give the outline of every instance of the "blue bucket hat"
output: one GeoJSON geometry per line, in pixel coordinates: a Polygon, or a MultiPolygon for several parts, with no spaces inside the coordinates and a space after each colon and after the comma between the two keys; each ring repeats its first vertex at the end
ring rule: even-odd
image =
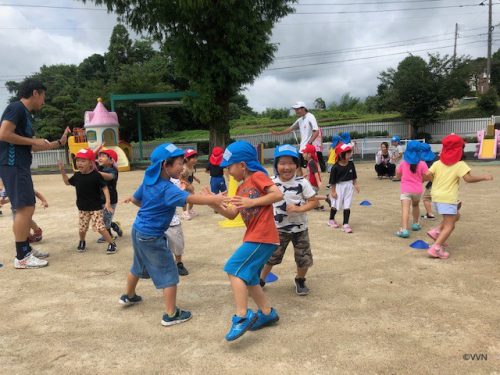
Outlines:
{"type": "Polygon", "coordinates": [[[429,144],[425,143],[421,143],[421,148],[420,152],[421,160],[426,161],[434,161],[436,157],[435,153],[433,151],[432,153],[431,147],[429,144]]]}
{"type": "Polygon", "coordinates": [[[394,135],[393,137],[392,135],[391,142],[397,142],[399,144],[401,141],[400,137],[398,135],[394,135]]]}
{"type": "Polygon", "coordinates": [[[164,160],[181,156],[184,156],[184,151],[171,143],[165,143],[156,147],[150,156],[151,165],[146,169],[143,182],[146,185],[151,185],[155,184],[158,180],[160,176],[161,171],[161,167],[164,160]]]}
{"type": "Polygon", "coordinates": [[[342,142],[342,138],[338,135],[334,135],[332,138],[331,148],[335,148],[339,143],[340,142],[342,142]]]}
{"type": "Polygon", "coordinates": [[[220,167],[224,168],[236,163],[241,162],[245,162],[248,169],[253,172],[257,171],[261,171],[267,175],[269,173],[267,171],[258,161],[257,153],[254,147],[249,143],[245,141],[236,141],[227,146],[223,155],[223,159],[220,165],[220,167]]]}
{"type": "Polygon", "coordinates": [[[407,163],[412,164],[417,164],[419,163],[421,159],[420,158],[421,144],[419,141],[413,140],[407,143],[405,151],[403,155],[403,158],[407,163]]]}
{"type": "Polygon", "coordinates": [[[274,153],[274,158],[275,160],[280,157],[285,156],[289,156],[294,158],[299,159],[299,155],[297,149],[293,146],[289,144],[283,144],[285,145],[280,145],[276,146],[274,153]]]}
{"type": "Polygon", "coordinates": [[[346,144],[349,144],[351,141],[350,133],[346,132],[344,132],[340,134],[341,141],[346,144]]]}

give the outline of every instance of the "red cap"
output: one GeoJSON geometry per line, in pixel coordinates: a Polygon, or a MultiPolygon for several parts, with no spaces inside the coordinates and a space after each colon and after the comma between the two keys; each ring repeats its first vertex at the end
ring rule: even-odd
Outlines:
{"type": "Polygon", "coordinates": [[[213,165],[219,166],[222,161],[224,151],[221,147],[215,146],[217,147],[214,147],[211,154],[209,158],[209,162],[213,165]]]}
{"type": "Polygon", "coordinates": [[[85,148],[87,149],[83,149],[79,150],[77,154],[76,153],[76,158],[89,159],[87,160],[95,161],[95,157],[94,152],[89,148],[85,148]]]}
{"type": "Polygon", "coordinates": [[[308,144],[302,149],[302,153],[305,154],[309,154],[312,156],[313,160],[317,161],[318,160],[317,157],[316,148],[312,144],[308,144]]]}
{"type": "Polygon", "coordinates": [[[456,163],[462,159],[463,153],[463,148],[465,144],[464,139],[453,133],[443,138],[442,143],[442,150],[440,156],[440,160],[443,164],[448,165],[452,165],[456,163]]]}
{"type": "Polygon", "coordinates": [[[190,157],[198,154],[196,150],[192,149],[186,149],[184,154],[184,158],[188,158],[190,157]]]}
{"type": "Polygon", "coordinates": [[[115,162],[119,161],[118,160],[118,156],[116,152],[114,150],[110,149],[103,149],[98,153],[103,153],[105,154],[115,162]]]}
{"type": "Polygon", "coordinates": [[[336,148],[335,147],[335,152],[337,156],[344,152],[347,152],[352,150],[352,146],[350,144],[346,144],[342,143],[343,144],[338,144],[336,148]]]}

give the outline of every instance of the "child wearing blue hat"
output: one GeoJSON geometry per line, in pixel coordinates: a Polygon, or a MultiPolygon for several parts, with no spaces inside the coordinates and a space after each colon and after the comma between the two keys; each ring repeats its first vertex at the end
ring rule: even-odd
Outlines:
{"type": "MultiPolygon", "coordinates": [[[[330,173],[332,167],[336,162],[336,154],[335,149],[339,143],[343,143],[341,137],[338,135],[334,135],[332,138],[332,142],[331,142],[329,154],[327,162],[328,169],[327,167],[327,172],[330,173]]],[[[326,187],[329,188],[329,186],[326,187]]]]}
{"type": "Polygon", "coordinates": [[[240,337],[248,330],[257,330],[280,320],[276,310],[272,308],[261,286],[259,277],[264,265],[276,249],[280,241],[274,221],[273,209],[272,204],[283,199],[283,195],[279,189],[268,176],[266,170],[258,162],[256,150],[250,143],[243,141],[236,141],[228,146],[223,155],[222,168],[228,168],[228,172],[236,181],[241,182],[235,195],[231,200],[232,206],[225,208],[215,208],[219,213],[232,220],[240,213],[247,228],[243,240],[243,244],[234,252],[225,265],[224,270],[228,274],[236,306],[236,313],[232,318],[232,325],[226,336],[226,340],[232,341],[240,337]],[[248,297],[249,293],[259,309],[256,313],[248,308],[248,297]]]}
{"type": "Polygon", "coordinates": [[[317,194],[306,178],[296,176],[296,171],[300,164],[298,150],[290,144],[276,146],[274,154],[274,163],[277,174],[271,179],[284,195],[283,200],[273,204],[274,212],[274,220],[279,233],[280,245],[269,259],[263,269],[260,276],[261,285],[264,286],[266,277],[274,266],[281,263],[289,242],[293,243],[295,260],[297,267],[297,273],[295,279],[295,289],[297,294],[301,296],[309,294],[309,289],[305,283],[307,270],[313,265],[313,260],[308,232],[308,225],[306,212],[318,206],[318,200],[310,200],[317,194]]]}
{"type": "MultiPolygon", "coordinates": [[[[435,215],[433,214],[432,207],[432,200],[431,195],[432,181],[428,181],[425,186],[424,192],[422,196],[422,200],[427,214],[421,216],[421,218],[426,219],[435,219],[435,215]]],[[[436,154],[431,150],[431,146],[426,143],[421,143],[421,158],[426,164],[429,169],[434,162],[436,158],[436,154]]]]}
{"type": "Polygon", "coordinates": [[[165,310],[161,323],[164,327],[184,322],[190,319],[192,315],[189,311],[179,309],[176,304],[177,285],[179,281],[178,268],[167,242],[165,234],[175,213],[176,207],[182,207],[187,204],[210,205],[214,207],[223,205],[228,199],[221,195],[194,195],[180,189],[171,182],[171,178],[178,179],[183,168],[184,151],[169,142],[155,148],[151,156],[151,165],[146,169],[143,181],[133,196],[125,200],[125,204],[131,202],[140,207],[133,225],[131,234],[134,251],[133,263],[127,278],[126,293],[121,296],[119,302],[124,305],[132,305],[141,302],[142,298],[136,294],[136,287],[140,278],[151,278],[156,288],[163,290],[163,295],[165,310]]]}
{"type": "Polygon", "coordinates": [[[410,205],[412,208],[413,223],[411,227],[412,231],[417,231],[421,229],[419,222],[420,212],[419,205],[423,189],[422,185],[424,176],[427,172],[428,168],[425,162],[421,160],[421,143],[417,141],[413,140],[408,143],[402,160],[396,171],[396,177],[401,180],[401,192],[400,197],[402,210],[401,223],[401,227],[394,235],[403,238],[408,238],[410,234],[408,230],[409,221],[410,205]]]}

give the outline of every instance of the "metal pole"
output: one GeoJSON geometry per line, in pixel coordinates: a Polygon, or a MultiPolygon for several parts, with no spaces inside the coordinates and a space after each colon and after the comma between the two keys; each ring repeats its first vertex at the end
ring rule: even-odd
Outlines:
{"type": "Polygon", "coordinates": [[[142,134],[141,115],[140,107],[137,107],[137,122],[138,130],[139,148],[139,152],[140,160],[144,160],[143,153],[142,134]]]}
{"type": "Polygon", "coordinates": [[[456,63],[457,41],[458,35],[458,23],[456,23],[455,26],[455,40],[454,45],[453,62],[454,67],[456,63]]]}
{"type": "Polygon", "coordinates": [[[492,23],[492,0],[489,0],[489,9],[488,30],[488,44],[487,65],[487,76],[488,88],[489,88],[491,73],[491,63],[492,35],[493,28],[492,23]]]}

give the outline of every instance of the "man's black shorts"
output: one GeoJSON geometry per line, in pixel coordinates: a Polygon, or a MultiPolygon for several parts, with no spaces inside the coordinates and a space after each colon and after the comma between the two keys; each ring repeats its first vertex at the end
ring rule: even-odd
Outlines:
{"type": "Polygon", "coordinates": [[[7,195],[10,201],[12,209],[19,209],[28,206],[35,206],[36,200],[30,169],[24,169],[14,166],[0,166],[0,177],[3,181],[7,195]]]}

